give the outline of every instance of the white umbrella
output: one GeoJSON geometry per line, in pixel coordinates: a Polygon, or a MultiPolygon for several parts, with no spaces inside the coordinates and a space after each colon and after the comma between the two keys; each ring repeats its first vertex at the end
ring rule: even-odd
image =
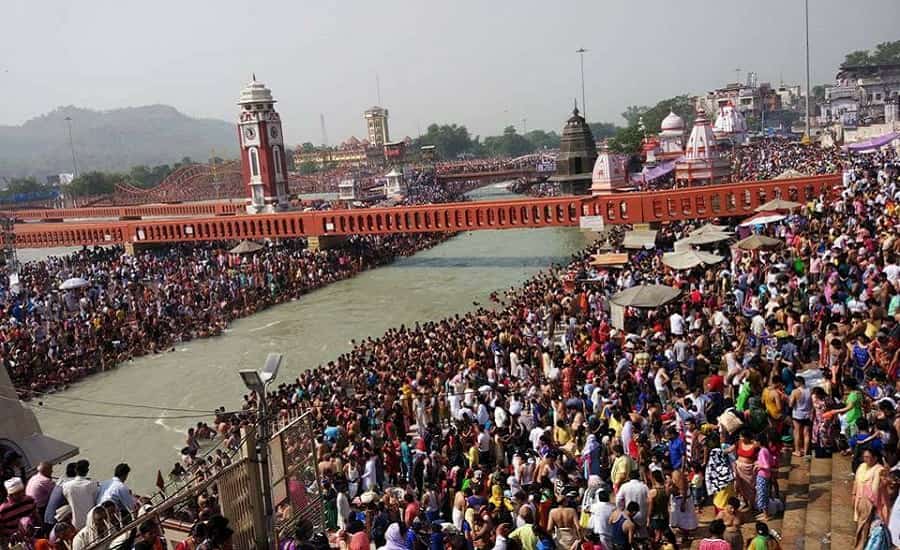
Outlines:
{"type": "Polygon", "coordinates": [[[680,270],[690,269],[700,265],[710,265],[722,261],[725,257],[701,251],[693,250],[687,250],[687,251],[667,253],[663,254],[662,262],[673,269],[680,270]]]}
{"type": "Polygon", "coordinates": [[[229,251],[229,253],[234,254],[248,254],[256,252],[263,249],[263,246],[253,241],[243,240],[236,246],[229,251]]]}
{"type": "Polygon", "coordinates": [[[719,225],[708,223],[690,232],[689,235],[691,236],[708,233],[728,233],[728,226],[723,225],[719,225]]]}
{"type": "Polygon", "coordinates": [[[729,240],[734,236],[730,233],[707,231],[709,232],[697,233],[692,233],[687,237],[679,241],[695,245],[705,245],[729,240]]]}
{"type": "Polygon", "coordinates": [[[777,222],[785,219],[786,216],[777,212],[771,211],[763,211],[742,222],[739,227],[751,227],[757,225],[764,225],[777,222]]]}
{"type": "Polygon", "coordinates": [[[776,198],[761,205],[753,211],[757,212],[778,211],[785,210],[791,211],[804,205],[800,204],[802,203],[776,198]]]}
{"type": "Polygon", "coordinates": [[[90,286],[90,283],[86,280],[82,278],[78,277],[74,277],[66,280],[58,287],[61,290],[69,290],[82,288],[90,286]]]}
{"type": "Polygon", "coordinates": [[[612,296],[609,300],[614,304],[626,307],[645,308],[655,308],[663,305],[673,300],[679,296],[681,292],[679,289],[663,285],[638,285],[622,291],[612,296]]]}

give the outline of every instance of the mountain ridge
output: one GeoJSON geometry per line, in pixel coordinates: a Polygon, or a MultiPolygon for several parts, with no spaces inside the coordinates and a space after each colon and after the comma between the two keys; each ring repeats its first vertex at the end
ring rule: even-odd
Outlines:
{"type": "Polygon", "coordinates": [[[207,118],[193,118],[168,105],[156,104],[105,110],[88,109],[70,105],[58,107],[47,113],[32,118],[17,126],[0,125],[0,179],[33,176],[43,181],[45,176],[73,171],[66,116],[72,118],[72,136],[80,173],[96,170],[109,172],[126,171],[136,165],[172,164],[187,156],[202,162],[214,155],[228,159],[237,155],[237,141],[235,125],[225,121],[207,118]]]}

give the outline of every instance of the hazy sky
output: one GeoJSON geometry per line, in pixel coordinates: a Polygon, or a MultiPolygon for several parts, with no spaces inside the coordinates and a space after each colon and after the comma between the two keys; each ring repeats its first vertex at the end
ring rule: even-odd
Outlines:
{"type": "MultiPolygon", "coordinates": [[[[560,129],[580,88],[577,48],[584,48],[588,119],[623,123],[619,115],[628,104],[643,104],[684,92],[700,93],[734,80],[737,68],[758,73],[761,81],[803,82],[803,0],[543,0],[299,0],[289,1],[207,0],[4,0],[0,52],[1,124],[18,124],[62,104],[101,109],[157,103],[169,104],[190,115],[234,120],[238,93],[252,70],[275,94],[289,141],[321,141],[319,114],[324,112],[330,143],[364,133],[362,110],[377,102],[376,73],[380,76],[382,104],[390,110],[392,137],[414,136],[430,122],[460,122],[476,134],[489,135],[526,117],[528,128],[560,129]]],[[[830,82],[846,51],[873,47],[877,42],[900,39],[900,0],[810,0],[812,82],[830,82]]]]}

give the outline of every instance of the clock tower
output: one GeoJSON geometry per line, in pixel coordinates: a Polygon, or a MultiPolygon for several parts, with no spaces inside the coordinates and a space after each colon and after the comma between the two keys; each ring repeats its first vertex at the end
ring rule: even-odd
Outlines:
{"type": "Polygon", "coordinates": [[[281,123],[279,115],[274,109],[274,100],[270,90],[262,83],[257,81],[254,74],[251,80],[241,92],[239,101],[240,113],[238,128],[241,151],[242,178],[248,194],[247,213],[261,213],[287,209],[289,205],[287,187],[287,169],[281,123]]]}

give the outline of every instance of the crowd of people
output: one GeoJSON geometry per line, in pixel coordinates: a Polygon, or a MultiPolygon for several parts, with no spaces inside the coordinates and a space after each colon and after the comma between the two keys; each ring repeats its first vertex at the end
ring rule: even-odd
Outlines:
{"type": "Polygon", "coordinates": [[[815,144],[804,144],[783,138],[767,138],[752,142],[737,149],[732,156],[732,168],[735,181],[756,181],[773,179],[788,171],[810,176],[840,172],[849,157],[839,148],[822,148],[815,144]]]}
{"type": "MultiPolygon", "coordinates": [[[[271,390],[266,396],[270,410],[285,418],[306,411],[314,427],[314,461],[325,506],[325,522],[337,542],[350,550],[489,549],[500,550],[686,548],[697,538],[702,550],[778,548],[778,535],[769,525],[785,508],[778,482],[780,466],[843,452],[852,455],[857,549],[882,536],[900,546],[900,384],[896,384],[900,360],[900,172],[890,152],[844,158],[844,187],[832,196],[812,197],[782,220],[752,229],[781,244],[750,251],[719,245],[727,261],[679,272],[665,267],[659,250],[635,251],[621,270],[593,266],[594,255],[606,245],[621,250],[622,230],[610,229],[605,240],[495,297],[496,304],[438,320],[390,329],[381,337],[355,341],[352,351],[271,390]],[[680,289],[678,297],[657,307],[615,309],[611,296],[634,285],[655,283],[680,289]]],[[[387,246],[366,247],[357,239],[348,252],[325,252],[323,261],[300,245],[287,245],[238,259],[211,245],[128,259],[93,250],[27,267],[17,299],[8,291],[2,353],[7,368],[22,389],[66,383],[59,377],[165,347],[153,342],[204,336],[227,321],[336,277],[333,269],[367,256],[372,266],[387,246]],[[79,295],[53,291],[61,276],[89,274],[93,286],[79,295]]],[[[12,460],[3,462],[6,501],[0,508],[0,535],[11,537],[38,505],[12,460]]],[[[112,486],[122,496],[125,479],[116,472],[119,483],[100,484],[91,503],[68,501],[69,482],[56,482],[83,526],[68,535],[112,521],[103,497],[112,486]]],[[[212,429],[201,424],[188,435],[188,448],[202,437],[217,437],[233,448],[248,414],[221,414],[212,429]]],[[[207,547],[203,539],[221,523],[213,500],[196,512],[198,548],[224,548],[227,525],[207,547]]],[[[660,250],[693,231],[700,223],[668,224],[656,242],[660,250]]],[[[305,523],[283,549],[301,548],[311,535],[305,523]]],[[[158,532],[148,523],[145,548],[160,545],[158,532]]],[[[228,459],[218,454],[199,462],[214,468],[228,459]]],[[[45,510],[40,535],[53,535],[45,510]]],[[[256,410],[255,396],[247,396],[243,409],[256,410]]],[[[196,450],[187,449],[183,461],[196,462],[196,450]]],[[[88,474],[74,464],[75,481],[88,474]]]]}
{"type": "MultiPolygon", "coordinates": [[[[777,481],[782,464],[851,452],[855,476],[853,503],[859,549],[872,537],[889,536],[900,544],[900,476],[896,372],[900,351],[900,196],[893,154],[855,157],[840,195],[813,198],[782,221],[754,229],[779,240],[783,246],[749,252],[723,247],[729,261],[683,272],[665,268],[657,251],[638,251],[621,271],[590,266],[600,244],[504,293],[500,305],[388,331],[384,336],[356,342],[352,351],[269,392],[270,406],[282,412],[311,411],[317,424],[316,461],[326,500],[327,524],[350,549],[412,550],[418,548],[536,549],[686,547],[698,536],[703,549],[778,547],[778,534],[768,526],[785,508],[777,481]],[[680,288],[678,299],[654,309],[625,308],[623,319],[613,321],[610,297],[618,291],[649,282],[680,288]]],[[[697,224],[672,224],[660,238],[667,243],[687,235],[697,224]]]]}

